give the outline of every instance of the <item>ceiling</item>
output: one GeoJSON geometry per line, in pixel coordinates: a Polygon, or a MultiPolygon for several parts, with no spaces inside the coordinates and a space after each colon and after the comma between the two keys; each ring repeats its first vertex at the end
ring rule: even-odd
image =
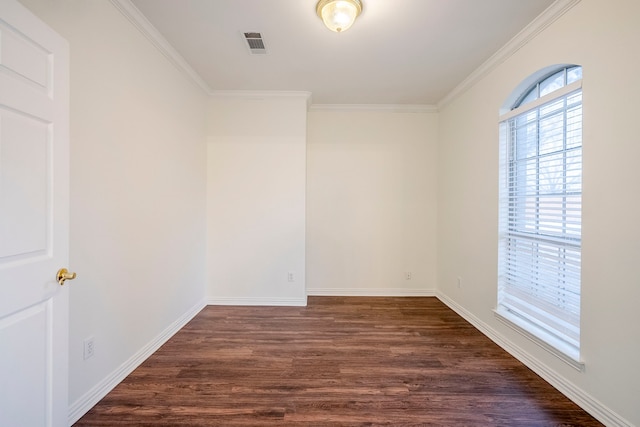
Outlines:
{"type": "Polygon", "coordinates": [[[555,1],[553,0],[363,0],[363,11],[351,29],[343,33],[334,33],[325,28],[315,11],[316,0],[130,0],[196,72],[212,91],[311,91],[314,104],[418,104],[435,105],[555,1]],[[261,32],[268,54],[251,55],[243,36],[243,32],[261,32]]]}

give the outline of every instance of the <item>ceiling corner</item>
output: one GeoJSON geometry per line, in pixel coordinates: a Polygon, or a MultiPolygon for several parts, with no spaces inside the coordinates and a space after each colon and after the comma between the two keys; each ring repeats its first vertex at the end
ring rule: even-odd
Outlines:
{"type": "Polygon", "coordinates": [[[457,86],[436,104],[438,110],[441,110],[452,101],[470,88],[532,40],[540,33],[581,1],[582,0],[556,0],[529,24],[523,29],[457,86]]]}
{"type": "Polygon", "coordinates": [[[149,21],[130,0],[110,0],[117,10],[133,24],[171,63],[193,83],[207,94],[211,94],[212,90],[209,86],[202,78],[164,37],[149,21]]]}

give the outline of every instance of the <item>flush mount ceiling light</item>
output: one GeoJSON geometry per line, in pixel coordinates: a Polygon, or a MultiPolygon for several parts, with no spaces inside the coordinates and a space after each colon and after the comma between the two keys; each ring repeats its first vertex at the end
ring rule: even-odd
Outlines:
{"type": "Polygon", "coordinates": [[[327,28],[335,32],[342,32],[350,28],[353,24],[356,18],[362,11],[362,4],[360,0],[319,0],[316,9],[318,15],[323,21],[327,28]]]}

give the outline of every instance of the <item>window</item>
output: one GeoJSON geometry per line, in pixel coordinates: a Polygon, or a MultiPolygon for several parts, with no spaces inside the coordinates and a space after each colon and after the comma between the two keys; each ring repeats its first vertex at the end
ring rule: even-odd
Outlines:
{"type": "Polygon", "coordinates": [[[510,111],[500,118],[500,135],[501,165],[500,175],[499,274],[497,315],[554,351],[578,363],[580,343],[581,210],[582,178],[582,67],[568,66],[548,73],[520,94],[510,111]]]}

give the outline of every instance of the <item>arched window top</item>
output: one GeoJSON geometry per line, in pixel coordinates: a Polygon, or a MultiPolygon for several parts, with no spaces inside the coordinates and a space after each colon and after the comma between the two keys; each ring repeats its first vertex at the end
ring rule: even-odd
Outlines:
{"type": "Polygon", "coordinates": [[[521,96],[517,98],[516,102],[512,105],[511,109],[517,108],[557,90],[567,85],[582,79],[582,67],[577,65],[570,65],[560,69],[556,69],[549,74],[544,75],[538,80],[526,89],[521,96]]]}

